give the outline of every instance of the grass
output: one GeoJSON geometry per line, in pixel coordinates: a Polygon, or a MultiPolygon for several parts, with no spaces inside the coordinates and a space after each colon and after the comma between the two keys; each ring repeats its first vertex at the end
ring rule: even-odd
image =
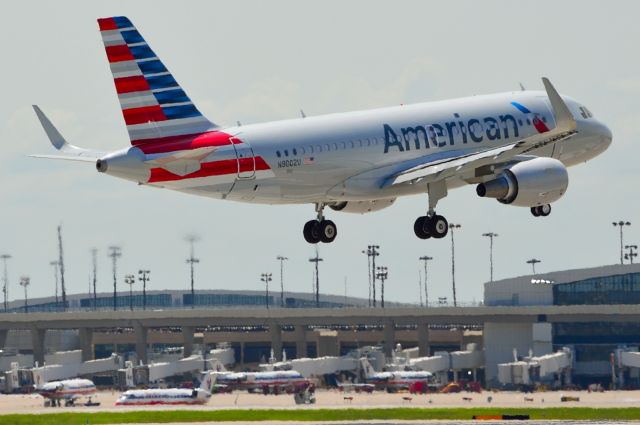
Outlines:
{"type": "Polygon", "coordinates": [[[7,425],[52,425],[56,424],[73,425],[98,424],[147,423],[235,421],[247,422],[271,420],[286,421],[320,421],[324,422],[343,420],[436,420],[470,420],[473,415],[527,414],[534,420],[640,420],[640,408],[593,408],[571,407],[569,408],[390,408],[368,409],[320,409],[298,410],[271,409],[241,410],[210,410],[140,411],[83,413],[77,412],[37,414],[22,414],[0,415],[0,424],[7,425]]]}

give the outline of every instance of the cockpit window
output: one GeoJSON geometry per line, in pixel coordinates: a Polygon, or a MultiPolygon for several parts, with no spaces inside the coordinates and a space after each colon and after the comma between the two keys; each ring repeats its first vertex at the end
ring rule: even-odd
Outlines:
{"type": "Polygon", "coordinates": [[[586,119],[594,117],[593,116],[593,115],[586,107],[582,106],[579,109],[580,112],[582,117],[586,119]]]}

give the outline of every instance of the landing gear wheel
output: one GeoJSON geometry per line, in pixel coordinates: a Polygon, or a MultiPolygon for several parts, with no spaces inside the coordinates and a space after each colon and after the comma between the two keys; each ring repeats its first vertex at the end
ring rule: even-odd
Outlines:
{"type": "Polygon", "coordinates": [[[545,217],[551,214],[551,206],[550,204],[546,204],[538,207],[538,211],[540,215],[541,216],[545,217]]]}
{"type": "Polygon", "coordinates": [[[324,220],[318,223],[320,241],[324,243],[330,243],[334,241],[337,235],[337,228],[334,222],[330,220],[324,220]]]}
{"type": "Polygon", "coordinates": [[[449,230],[448,222],[443,216],[435,215],[426,219],[426,227],[431,236],[438,239],[443,238],[448,234],[448,228],[449,230]]]}
{"type": "Polygon", "coordinates": [[[531,208],[531,213],[536,217],[541,217],[539,216],[545,217],[551,214],[551,205],[549,204],[543,204],[545,205],[536,206],[531,208]]]}
{"type": "Polygon", "coordinates": [[[427,217],[425,216],[420,216],[415,220],[414,225],[414,232],[417,237],[421,239],[429,239],[431,236],[426,228],[426,223],[427,217]]]}
{"type": "Polygon", "coordinates": [[[303,234],[304,238],[308,243],[313,244],[317,244],[320,240],[320,223],[316,220],[312,220],[305,223],[303,230],[303,234]]]}

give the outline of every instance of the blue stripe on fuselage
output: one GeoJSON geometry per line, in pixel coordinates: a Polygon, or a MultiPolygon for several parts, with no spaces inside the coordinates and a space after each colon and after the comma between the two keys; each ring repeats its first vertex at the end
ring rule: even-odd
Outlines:
{"type": "Polygon", "coordinates": [[[510,103],[519,110],[524,113],[530,113],[530,110],[523,105],[517,102],[513,101],[510,103]]]}

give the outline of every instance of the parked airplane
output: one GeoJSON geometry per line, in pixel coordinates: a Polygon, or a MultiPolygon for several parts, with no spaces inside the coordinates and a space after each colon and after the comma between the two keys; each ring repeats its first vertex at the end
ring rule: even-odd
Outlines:
{"type": "Polygon", "coordinates": [[[266,394],[293,393],[302,393],[311,386],[311,382],[296,371],[271,371],[267,372],[211,372],[209,376],[215,377],[215,383],[225,385],[233,390],[246,390],[250,392],[262,392],[266,394]]]}
{"type": "Polygon", "coordinates": [[[545,91],[520,91],[393,107],[249,125],[222,127],[204,117],[126,16],[97,20],[132,146],[113,152],[97,152],[69,145],[37,106],[35,110],[51,142],[61,155],[38,155],[42,157],[94,162],[99,172],[144,184],[209,197],[243,202],[273,204],[314,204],[317,217],[304,225],[303,234],[308,243],[332,242],[337,234],[336,225],[323,214],[327,206],[336,211],[362,214],[391,206],[397,197],[418,194],[428,194],[426,213],[415,220],[414,233],[421,239],[446,237],[449,228],[447,220],[434,209],[451,189],[475,183],[478,196],[496,199],[503,204],[530,208],[534,216],[548,216],[552,204],[563,196],[568,186],[568,167],[588,160],[602,153],[611,144],[612,132],[580,102],[559,94],[547,78],[542,78],[545,91]]]}
{"type": "Polygon", "coordinates": [[[132,390],[124,391],[116,402],[116,405],[156,405],[160,404],[169,405],[188,404],[186,405],[201,404],[206,404],[212,395],[211,390],[213,386],[212,380],[209,376],[205,376],[202,380],[200,387],[191,389],[174,388],[166,389],[154,389],[132,390]]]}
{"type": "Polygon", "coordinates": [[[53,381],[46,383],[41,387],[36,389],[36,392],[49,401],[48,405],[55,406],[59,406],[63,400],[66,406],[74,405],[76,400],[83,398],[87,398],[91,403],[91,397],[96,394],[96,386],[91,380],[85,379],[68,379],[70,380],[53,381]]]}
{"type": "Polygon", "coordinates": [[[399,390],[408,390],[413,384],[420,383],[427,385],[433,380],[433,374],[425,371],[396,371],[376,372],[366,358],[362,358],[360,362],[366,382],[373,385],[379,389],[384,389],[390,392],[395,392],[399,390]]]}

